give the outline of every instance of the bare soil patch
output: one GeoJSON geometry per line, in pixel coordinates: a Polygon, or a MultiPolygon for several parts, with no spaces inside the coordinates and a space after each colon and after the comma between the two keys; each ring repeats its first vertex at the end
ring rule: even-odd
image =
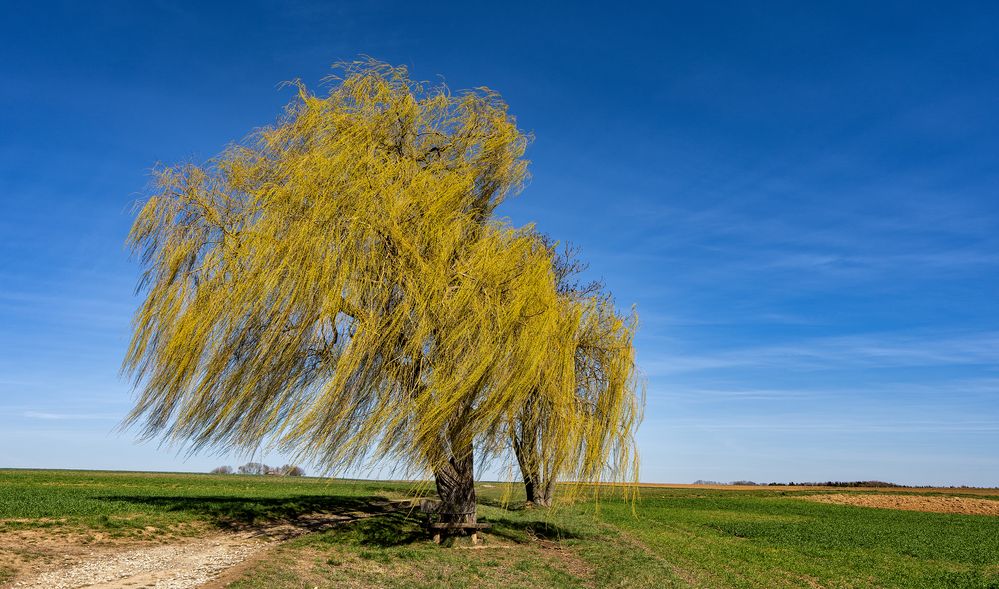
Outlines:
{"type": "Polygon", "coordinates": [[[904,494],[948,493],[959,493],[963,495],[999,496],[999,488],[949,487],[855,487],[812,485],[770,485],[762,484],[758,485],[696,484],[656,483],[638,483],[639,488],[696,489],[739,491],[776,491],[789,492],[812,491],[834,491],[856,493],[881,493],[904,494]]]}
{"type": "Polygon", "coordinates": [[[253,559],[278,543],[307,533],[320,531],[384,513],[409,502],[385,502],[371,505],[371,511],[355,511],[339,514],[310,514],[291,520],[244,528],[230,533],[208,532],[196,538],[167,537],[159,541],[110,538],[97,533],[79,533],[55,528],[19,530],[0,533],[0,570],[12,571],[13,577],[6,585],[0,580],[0,586],[21,589],[133,589],[139,587],[153,589],[189,589],[202,586],[244,562],[253,559]]]}
{"type": "Polygon", "coordinates": [[[984,515],[999,516],[999,501],[987,499],[947,496],[930,496],[887,494],[822,494],[802,496],[801,498],[813,501],[833,504],[927,512],[984,515]]]}
{"type": "Polygon", "coordinates": [[[795,485],[797,486],[779,485],[740,485],[718,484],[689,484],[667,483],[643,483],[637,485],[641,488],[693,489],[719,490],[738,491],[742,490],[755,491],[799,491],[832,489],[834,487],[795,485]]]}
{"type": "Polygon", "coordinates": [[[106,558],[113,554],[142,547],[151,547],[164,543],[159,541],[130,538],[112,538],[101,532],[84,532],[64,528],[52,527],[53,528],[6,530],[0,532],[0,569],[7,570],[12,580],[28,578],[49,570],[68,568],[85,561],[106,558]]]}
{"type": "Polygon", "coordinates": [[[15,582],[13,587],[21,589],[75,589],[83,587],[95,589],[123,589],[139,587],[162,589],[185,589],[197,587],[266,546],[265,543],[248,538],[220,536],[212,539],[201,539],[178,544],[137,549],[85,560],[74,565],[41,573],[30,579],[15,582]]]}

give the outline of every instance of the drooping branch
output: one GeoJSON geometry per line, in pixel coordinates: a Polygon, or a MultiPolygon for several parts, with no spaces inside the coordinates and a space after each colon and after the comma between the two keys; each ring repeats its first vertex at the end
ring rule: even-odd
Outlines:
{"type": "Polygon", "coordinates": [[[129,241],[144,265],[140,289],[145,297],[135,317],[133,337],[124,362],[140,393],[127,423],[141,426],[143,433],[189,443],[194,447],[254,448],[266,441],[333,471],[367,460],[387,459],[415,465],[440,477],[461,476],[461,489],[470,488],[473,454],[483,459],[508,451],[510,417],[539,399],[556,414],[569,416],[548,425],[538,445],[556,458],[556,471],[594,478],[606,466],[607,448],[624,441],[615,402],[591,412],[577,410],[575,381],[568,377],[580,318],[593,313],[568,304],[557,288],[551,253],[529,229],[515,229],[494,218],[495,207],[527,181],[526,136],[518,128],[498,95],[484,89],[457,94],[413,82],[404,69],[367,61],[343,66],[343,76],[324,98],[302,87],[280,120],[204,164],[160,169],[147,200],[134,222],[129,241]]]}

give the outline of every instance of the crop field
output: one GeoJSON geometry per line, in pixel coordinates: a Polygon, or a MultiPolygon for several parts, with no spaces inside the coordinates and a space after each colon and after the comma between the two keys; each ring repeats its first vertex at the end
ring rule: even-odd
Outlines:
{"type": "MultiPolygon", "coordinates": [[[[366,587],[656,587],[999,588],[999,517],[988,513],[999,499],[997,490],[856,490],[774,487],[740,489],[685,486],[643,488],[635,506],[614,496],[562,506],[552,512],[524,508],[522,500],[500,483],[480,484],[479,518],[492,524],[478,547],[459,537],[441,547],[430,542],[412,508],[402,501],[427,488],[404,483],[253,476],[57,471],[0,471],[0,587],[61,586],[50,576],[93,574],[94,563],[128,563],[120,554],[164,555],[175,547],[188,547],[186,555],[231,547],[209,579],[192,576],[192,586],[232,589],[366,587]]],[[[133,586],[156,586],[151,577],[133,586]]]]}

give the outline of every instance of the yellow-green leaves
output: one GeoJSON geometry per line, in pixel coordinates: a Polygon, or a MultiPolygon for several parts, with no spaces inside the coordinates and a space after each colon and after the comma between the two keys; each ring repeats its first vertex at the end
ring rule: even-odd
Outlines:
{"type": "MultiPolygon", "coordinates": [[[[549,252],[529,229],[514,229],[493,218],[495,207],[527,180],[526,138],[497,94],[484,89],[453,95],[446,87],[427,88],[409,79],[405,69],[367,62],[347,65],[327,96],[319,98],[302,86],[281,120],[201,166],[186,165],[158,170],[151,194],[136,219],[129,240],[144,262],[144,302],[136,314],[134,334],[124,365],[142,391],[129,422],[143,424],[146,435],[161,434],[200,446],[253,447],[266,440],[334,469],[368,459],[399,458],[423,470],[446,463],[452,445],[472,444],[487,458],[507,451],[509,418],[541,394],[557,409],[579,406],[572,356],[582,331],[596,321],[616,345],[630,346],[629,326],[607,323],[597,302],[567,302],[557,293],[549,252]]],[[[594,409],[567,413],[567,439],[550,441],[573,467],[565,473],[598,479],[612,448],[630,446],[631,427],[619,424],[632,413],[624,392],[593,400],[594,409]]],[[[631,377],[631,355],[621,356],[621,384],[631,377]]]]}

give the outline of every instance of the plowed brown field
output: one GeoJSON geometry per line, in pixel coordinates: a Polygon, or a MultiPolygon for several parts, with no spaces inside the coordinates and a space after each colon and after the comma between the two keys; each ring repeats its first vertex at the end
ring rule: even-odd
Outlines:
{"type": "Polygon", "coordinates": [[[963,497],[929,496],[889,494],[821,494],[804,496],[800,498],[819,502],[855,506],[915,511],[999,516],[999,501],[993,500],[963,497]]]}

